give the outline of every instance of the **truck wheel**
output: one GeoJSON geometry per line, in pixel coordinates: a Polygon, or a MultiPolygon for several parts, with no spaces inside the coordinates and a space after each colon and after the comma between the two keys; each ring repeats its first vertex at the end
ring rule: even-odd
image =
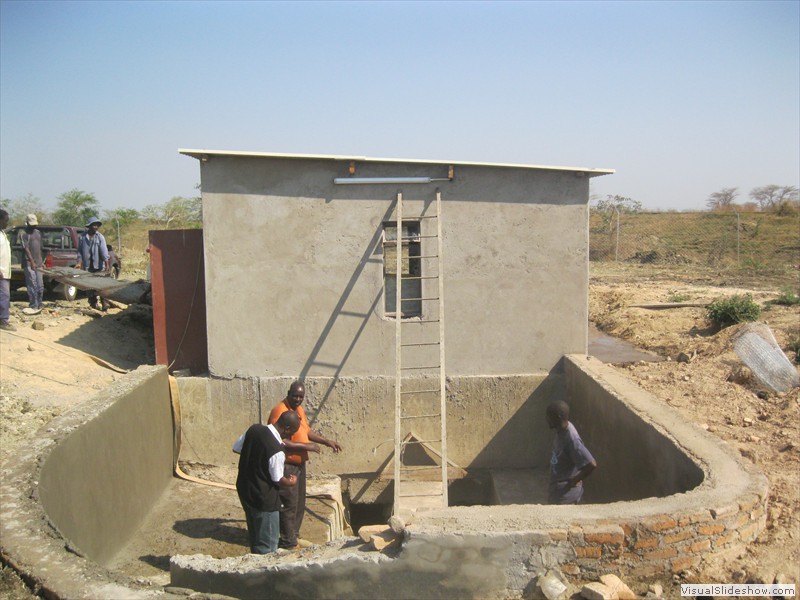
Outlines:
{"type": "Polygon", "coordinates": [[[65,300],[69,301],[73,301],[77,298],[78,292],[77,288],[74,286],[62,284],[59,284],[56,289],[56,292],[62,295],[65,300]]]}

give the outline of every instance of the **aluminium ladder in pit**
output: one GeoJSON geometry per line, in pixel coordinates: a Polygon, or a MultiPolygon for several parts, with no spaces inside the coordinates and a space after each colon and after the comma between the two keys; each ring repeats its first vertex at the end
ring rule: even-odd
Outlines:
{"type": "Polygon", "coordinates": [[[404,207],[402,191],[398,191],[396,203],[396,239],[383,244],[395,246],[395,312],[396,348],[394,483],[394,515],[407,515],[419,509],[448,507],[448,467],[447,452],[443,266],[441,212],[441,192],[436,189],[435,214],[426,214],[425,201],[413,200],[424,204],[420,214],[407,220],[419,223],[419,235],[404,236],[404,207]],[[432,464],[414,465],[404,462],[412,445],[426,453],[432,464]],[[419,280],[420,297],[403,297],[402,285],[404,281],[419,280]],[[404,318],[403,304],[418,302],[422,311],[413,318],[404,318]],[[409,276],[403,277],[403,243],[407,245],[409,276]],[[419,276],[410,276],[410,262],[419,259],[419,276]],[[419,256],[411,257],[410,242],[419,242],[419,256]],[[423,375],[438,374],[432,377],[413,377],[414,373],[423,375]],[[424,434],[421,439],[414,431],[424,434]],[[436,465],[437,454],[441,464],[436,465]]]}

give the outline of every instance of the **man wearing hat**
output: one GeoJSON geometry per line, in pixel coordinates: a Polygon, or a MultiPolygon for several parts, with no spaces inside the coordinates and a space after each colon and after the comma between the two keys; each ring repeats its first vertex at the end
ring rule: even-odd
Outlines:
{"type": "MultiPolygon", "coordinates": [[[[96,216],[89,219],[86,225],[87,229],[79,238],[78,248],[79,260],[75,268],[87,270],[91,273],[107,271],[109,257],[105,237],[98,231],[102,223],[96,216]]],[[[96,290],[87,290],[89,305],[96,310],[98,294],[96,290]]],[[[105,298],[101,298],[103,312],[108,310],[108,304],[105,298]]]]}
{"type": "Polygon", "coordinates": [[[44,284],[42,270],[42,245],[41,232],[36,228],[38,220],[35,214],[28,214],[26,218],[25,229],[21,232],[20,239],[24,252],[24,273],[29,303],[29,314],[35,314],[41,312],[43,305],[44,284]]]}

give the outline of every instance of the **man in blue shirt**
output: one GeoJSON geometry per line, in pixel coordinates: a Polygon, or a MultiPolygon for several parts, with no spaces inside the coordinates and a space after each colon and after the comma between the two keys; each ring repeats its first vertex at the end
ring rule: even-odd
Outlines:
{"type": "MultiPolygon", "coordinates": [[[[78,246],[79,260],[75,268],[87,270],[92,273],[108,271],[108,262],[109,256],[106,242],[104,237],[99,231],[102,222],[96,217],[92,217],[86,225],[87,231],[80,235],[78,246]]],[[[88,302],[92,308],[97,309],[98,292],[94,290],[87,290],[88,302]]],[[[101,298],[103,311],[108,310],[108,304],[105,298],[101,298]]]]}
{"type": "Polygon", "coordinates": [[[595,460],[584,444],[574,425],[569,420],[569,407],[565,401],[555,401],[548,405],[546,412],[547,423],[550,428],[556,430],[550,464],[549,503],[554,504],[578,504],[583,496],[583,480],[591,474],[597,465],[595,460]]]}

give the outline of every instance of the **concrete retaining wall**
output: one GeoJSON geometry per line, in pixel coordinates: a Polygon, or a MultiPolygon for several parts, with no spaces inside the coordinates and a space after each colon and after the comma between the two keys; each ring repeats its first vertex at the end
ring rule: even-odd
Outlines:
{"type": "Polygon", "coordinates": [[[166,488],[172,476],[172,422],[167,373],[164,367],[140,367],[103,392],[52,422],[3,465],[0,494],[3,516],[0,520],[0,549],[3,559],[20,571],[46,598],[171,598],[161,590],[153,590],[101,567],[126,543],[166,488]]]}
{"type": "MultiPolygon", "coordinates": [[[[740,554],[766,525],[767,480],[751,463],[745,462],[731,448],[693,424],[683,422],[679,414],[598,361],[580,355],[565,358],[565,376],[570,394],[586,394],[585,407],[576,396],[571,399],[584,412],[589,406],[599,421],[607,414],[617,425],[637,417],[641,422],[643,444],[654,452],[665,452],[668,457],[684,456],[685,474],[678,470],[674,481],[700,481],[692,490],[659,498],[574,506],[520,505],[452,508],[418,513],[407,527],[403,546],[396,557],[366,555],[346,539],[333,555],[304,556],[301,563],[289,555],[216,560],[206,556],[176,556],[170,561],[173,585],[243,597],[391,598],[407,597],[411,580],[416,598],[500,598],[532,593],[537,575],[556,567],[571,576],[593,577],[608,571],[634,576],[674,573],[701,565],[705,559],[740,554]]],[[[615,468],[601,462],[587,485],[603,487],[604,472],[615,468]]],[[[638,475],[643,479],[651,478],[650,469],[638,475]]],[[[588,425],[586,429],[594,437],[596,431],[588,425]]]]}
{"type": "MultiPolygon", "coordinates": [[[[565,397],[563,375],[526,375],[498,377],[453,377],[448,379],[448,453],[450,460],[465,468],[531,468],[544,465],[549,458],[548,450],[551,438],[543,418],[546,404],[552,399],[565,397]]],[[[394,378],[384,377],[358,378],[307,378],[304,407],[314,431],[330,439],[338,440],[345,450],[335,455],[327,449],[311,457],[310,470],[320,473],[336,473],[344,478],[358,474],[376,474],[392,456],[394,449],[394,378]]],[[[177,378],[181,401],[183,446],[180,459],[220,465],[235,465],[238,457],[231,452],[232,442],[254,422],[266,421],[272,407],[284,398],[292,380],[288,378],[236,379],[177,378]]],[[[427,431],[416,422],[415,431],[422,439],[438,439],[439,431],[427,431]]],[[[438,385],[420,378],[419,385],[422,389],[438,385]]]]}

